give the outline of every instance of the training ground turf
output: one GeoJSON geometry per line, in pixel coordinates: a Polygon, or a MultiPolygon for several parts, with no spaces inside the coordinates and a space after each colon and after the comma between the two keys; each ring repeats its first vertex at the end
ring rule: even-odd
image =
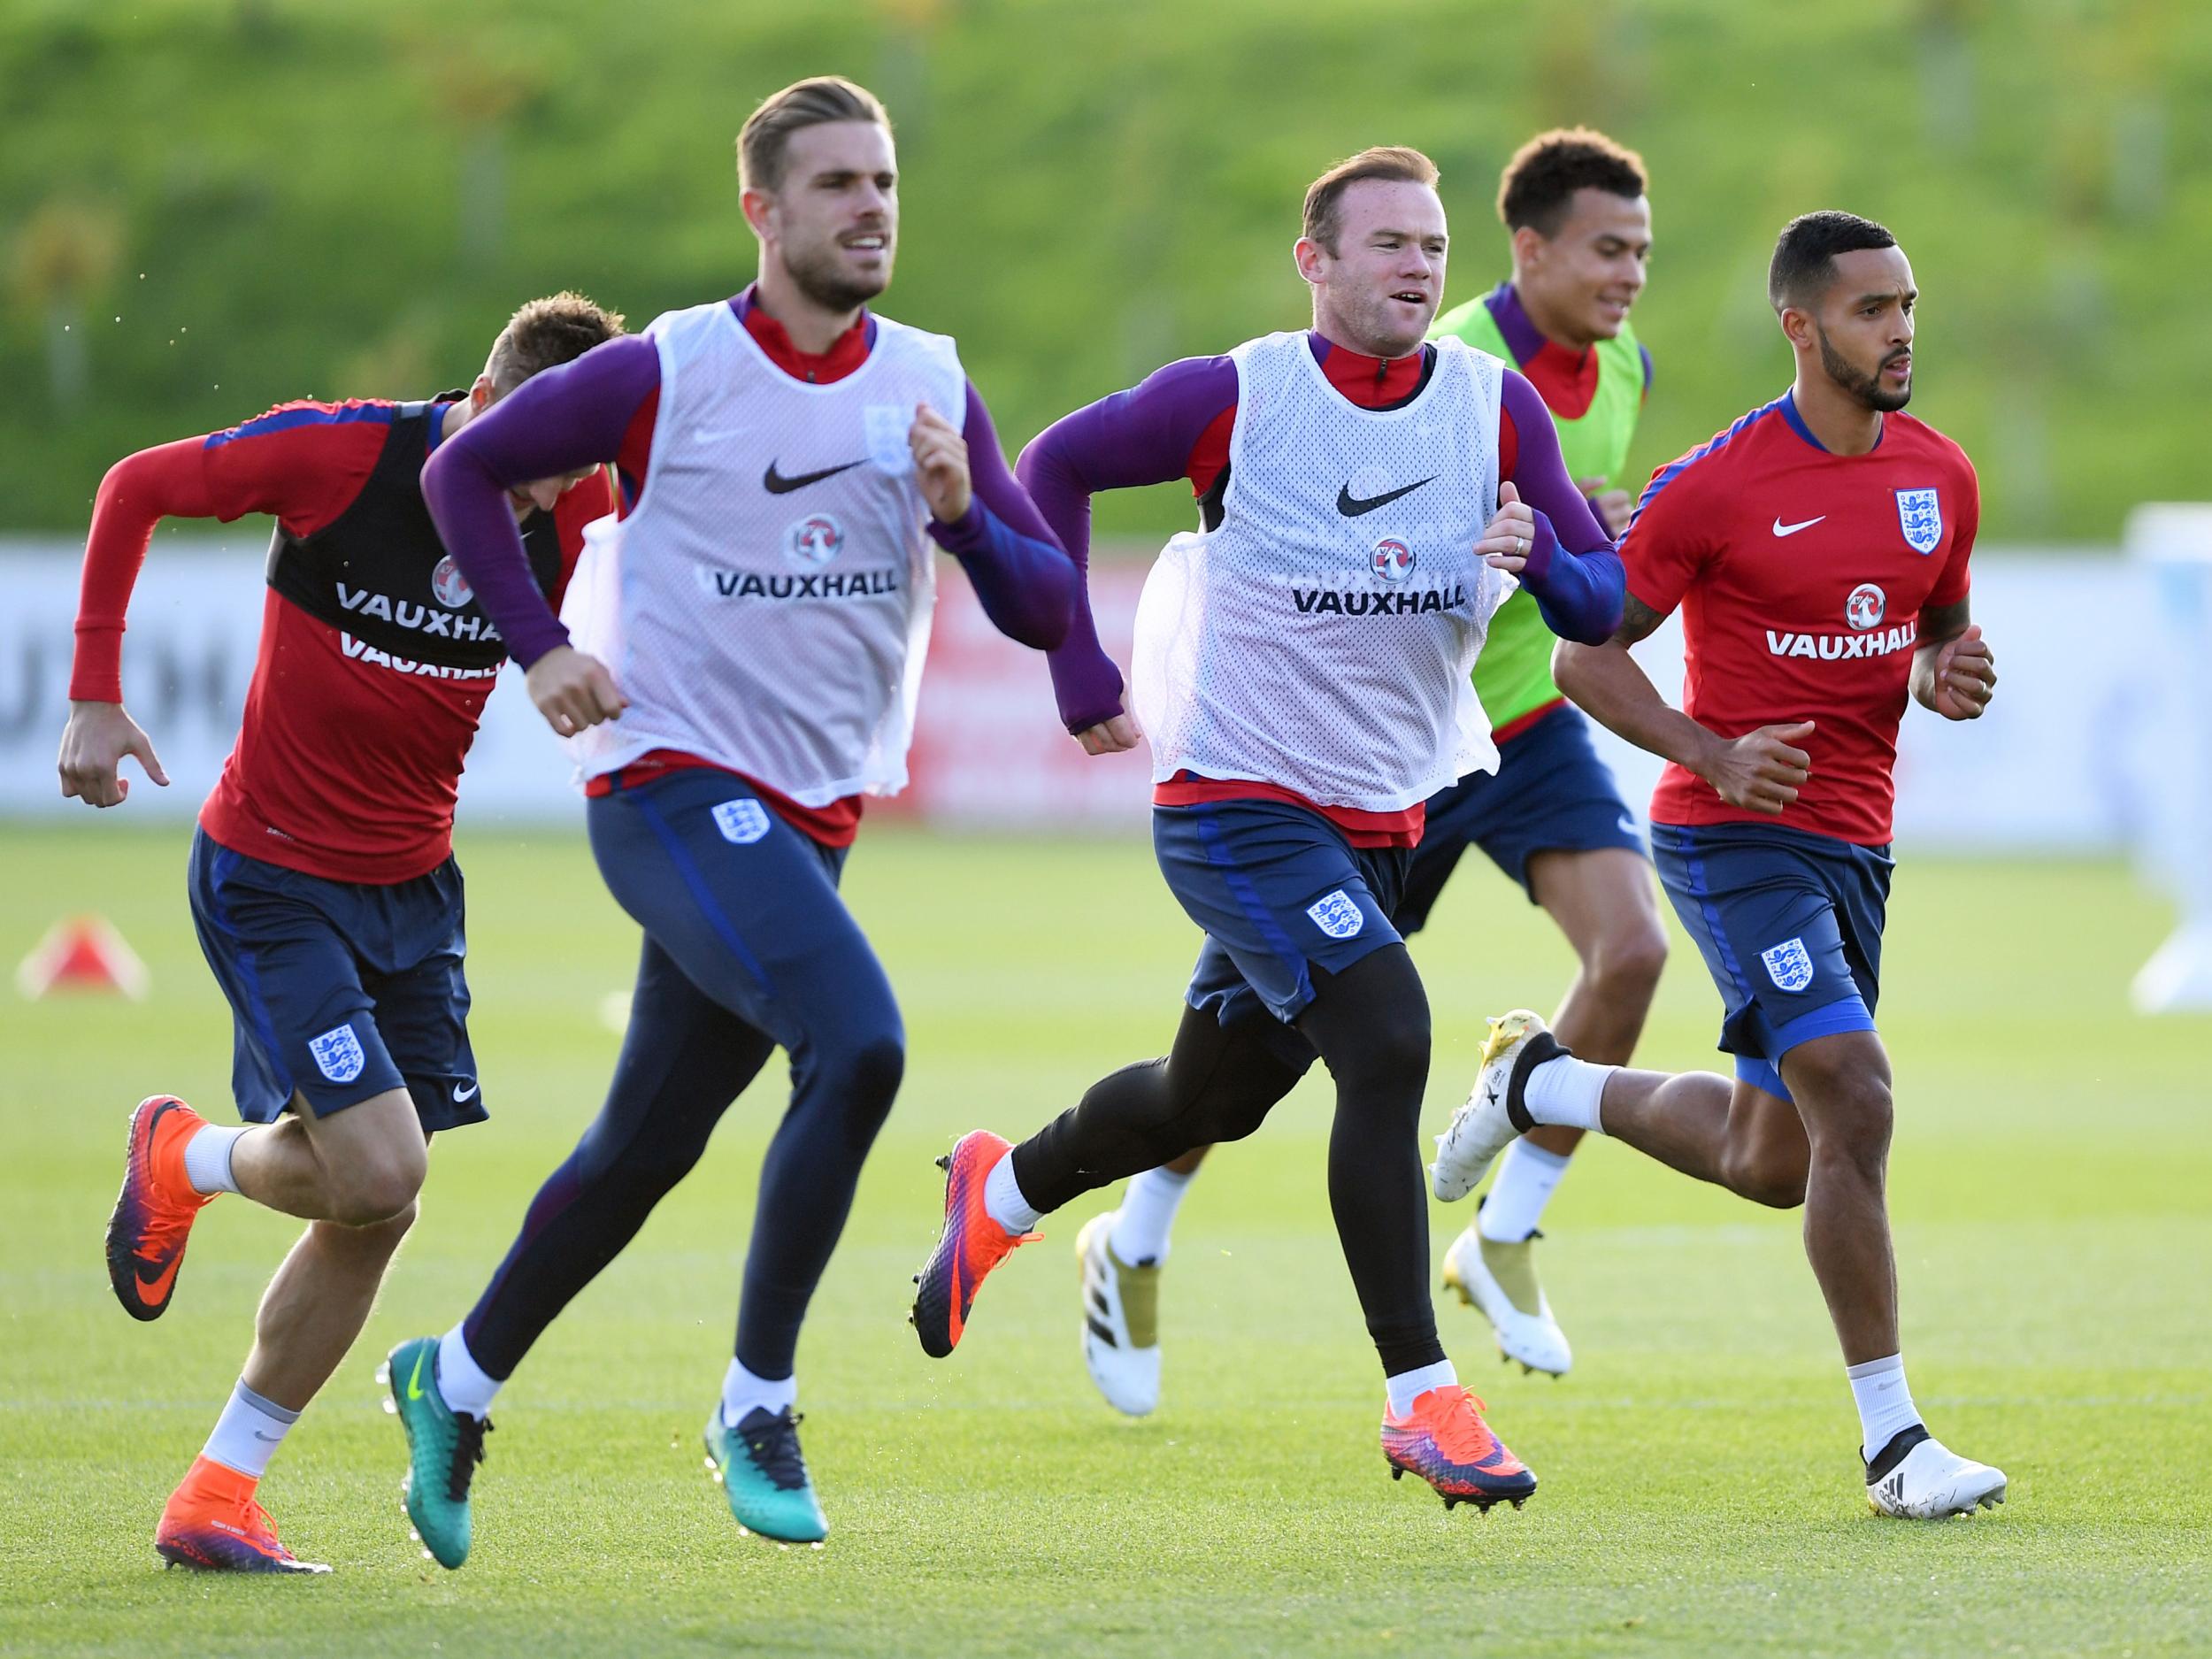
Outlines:
{"type": "MultiPolygon", "coordinates": [[[[1326,1216],[1325,1087],[1310,1081],[1256,1139],[1218,1156],[1190,1196],[1164,1289],[1165,1402],[1147,1422],[1119,1420],[1092,1394],[1079,1356],[1072,1240],[1092,1202],[1056,1218],[990,1282],[956,1356],[926,1361],[903,1319],[940,1202],[933,1156],[971,1125],[1026,1133],[1099,1073],[1164,1043],[1194,944],[1141,844],[952,841],[880,825],[862,838],[847,890],[887,958],[910,1025],[909,1078],[800,1350],[804,1440],[833,1529],[822,1553],[741,1540],[703,1467],[697,1432],[722,1375],[760,1145],[781,1100],[780,1062],[735,1109],[705,1162],[541,1343],[498,1406],[469,1565],[449,1575],[420,1558],[400,1509],[401,1439],[371,1379],[389,1345],[457,1318],[504,1248],[528,1196],[595,1108],[617,1047],[602,1005],[626,986],[635,943],[574,838],[465,833],[477,1044],[493,1120],[437,1145],[422,1218],[363,1341],[292,1437],[262,1490],[289,1544],[337,1570],[319,1580],[218,1580],[157,1569],[151,1528],[239,1370],[257,1297],[295,1225],[228,1198],[203,1215],[168,1317],[137,1326],[112,1302],[100,1251],[132,1103],[172,1090],[225,1118],[230,1029],[185,912],[186,831],[84,814],[62,833],[5,826],[0,952],[11,964],[57,916],[104,910],[150,963],[150,999],[1,1002],[0,1653],[872,1653],[2195,1654],[2212,1648],[2212,1020],[2136,1020],[2122,993],[2168,920],[2117,866],[1904,861],[1897,886],[1884,1019],[1900,1072],[1893,1184],[1911,1381],[1939,1435],[2010,1473],[2010,1502],[1968,1523],[1876,1521],[1860,1497],[1851,1402],[1790,1214],[1766,1212],[1593,1142],[1548,1217],[1548,1284],[1578,1357],[1566,1381],[1502,1370],[1475,1314],[1443,1305],[1446,1342],[1543,1487],[1526,1510],[1481,1517],[1388,1479],[1375,1438],[1382,1391],[1326,1216]]],[[[1418,947],[1438,1022],[1429,1133],[1466,1087],[1485,1011],[1556,1000],[1567,957],[1536,911],[1471,857],[1418,947]]],[[[1642,1057],[1667,1066],[1709,1064],[1717,1003],[1695,954],[1679,939],[1642,1057]]],[[[1472,1207],[1432,1216],[1438,1255],[1472,1207]]]]}

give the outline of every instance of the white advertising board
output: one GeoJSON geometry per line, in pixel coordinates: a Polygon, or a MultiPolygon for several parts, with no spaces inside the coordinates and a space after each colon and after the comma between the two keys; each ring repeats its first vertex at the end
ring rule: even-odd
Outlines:
{"type": "MultiPolygon", "coordinates": [[[[2147,572],[2102,550],[2012,554],[1991,549],[1977,557],[1973,606],[1998,655],[2001,690],[1987,718],[1957,726],[1910,710],[1899,760],[1899,841],[1923,848],[2114,850],[2139,844],[2161,815],[2159,749],[2174,718],[2169,677],[2143,643],[2155,594],[2147,572]]],[[[911,792],[899,809],[946,825],[1059,829],[1141,827],[1148,797],[1146,755],[1088,759],[1058,727],[1043,658],[994,634],[956,572],[947,570],[917,739],[911,792]]],[[[165,532],[156,540],[133,599],[124,654],[126,703],[150,734],[173,783],[165,792],[138,782],[126,811],[187,817],[197,810],[228,751],[254,659],[264,602],[260,543],[198,541],[165,532]]],[[[80,550],[66,542],[0,543],[0,812],[19,817],[85,810],[58,795],[53,761],[65,712],[80,550]]],[[[572,819],[578,810],[562,751],[527,703],[511,668],[491,701],[462,791],[462,814],[572,819]]],[[[1108,554],[1092,579],[1102,639],[1123,663],[1144,564],[1108,554]]],[[[1680,687],[1679,634],[1672,623],[1639,649],[1655,683],[1671,697],[1680,687]]],[[[1659,763],[1603,737],[1632,804],[1643,808],[1659,763]]]]}

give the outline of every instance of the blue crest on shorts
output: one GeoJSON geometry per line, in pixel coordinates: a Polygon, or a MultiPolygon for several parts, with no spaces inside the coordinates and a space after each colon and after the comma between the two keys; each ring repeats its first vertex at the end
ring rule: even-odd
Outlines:
{"type": "Polygon", "coordinates": [[[1344,940],[1356,936],[1364,926],[1364,913],[1345,890],[1340,888],[1325,895],[1308,907],[1306,912],[1320,931],[1331,939],[1344,940]]]}
{"type": "Polygon", "coordinates": [[[1942,525],[1938,490],[1932,488],[1894,490],[1902,534],[1909,545],[1923,557],[1932,553],[1942,540],[1942,525]]]}
{"type": "Polygon", "coordinates": [[[768,833],[771,825],[767,811],[757,800],[740,798],[720,803],[712,808],[712,818],[726,841],[740,845],[756,843],[768,833]]]}
{"type": "Polygon", "coordinates": [[[1785,993],[1801,993],[1812,984],[1815,975],[1815,964],[1801,937],[1791,939],[1763,951],[1760,956],[1775,985],[1785,993]]]}
{"type": "Polygon", "coordinates": [[[358,1079],[365,1066],[365,1052],[353,1027],[347,1023],[308,1040],[310,1052],[323,1077],[334,1083],[346,1084],[358,1079]]]}

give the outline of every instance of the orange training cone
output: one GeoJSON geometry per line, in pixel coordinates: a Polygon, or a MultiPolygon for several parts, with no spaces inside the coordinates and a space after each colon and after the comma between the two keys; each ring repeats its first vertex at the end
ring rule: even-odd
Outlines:
{"type": "Polygon", "coordinates": [[[145,995],[150,977],[143,964],[111,924],[98,916],[72,918],[57,923],[18,966],[16,987],[26,999],[37,1000],[57,989],[114,991],[137,1001],[145,995]]]}

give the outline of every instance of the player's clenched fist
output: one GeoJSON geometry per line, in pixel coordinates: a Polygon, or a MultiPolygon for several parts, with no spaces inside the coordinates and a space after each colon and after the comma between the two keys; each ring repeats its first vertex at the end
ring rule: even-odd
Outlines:
{"type": "Polygon", "coordinates": [[[603,721],[618,718],[627,705],[608,670],[597,659],[568,646],[559,646],[541,656],[527,671],[526,683],[533,701],[553,730],[561,736],[571,736],[603,721]]]}
{"type": "Polygon", "coordinates": [[[923,495],[935,518],[947,524],[955,524],[966,515],[972,495],[966,445],[962,434],[925,403],[918,407],[908,436],[923,495]]]}
{"type": "Polygon", "coordinates": [[[96,809],[118,805],[127,798],[130,781],[119,775],[119,763],[125,756],[135,757],[152,782],[165,787],[169,781],[147,735],[119,703],[75,700],[65,728],[58,763],[63,796],[80,798],[96,809]]]}
{"type": "Polygon", "coordinates": [[[1815,722],[1763,726],[1736,739],[1722,742],[1700,772],[1726,802],[1734,806],[1779,815],[1796,799],[1809,775],[1809,754],[1796,746],[1813,733],[1815,722]]]}
{"type": "Polygon", "coordinates": [[[1536,532],[1534,510],[1520,500],[1516,486],[1509,480],[1502,480],[1498,488],[1499,509],[1486,528],[1474,550],[1493,567],[1517,575],[1523,570],[1536,532]]]}
{"type": "Polygon", "coordinates": [[[1914,688],[1919,702],[1949,720],[1967,720],[1979,718],[1992,699],[1996,680],[1993,653],[1983,638],[1979,625],[1970,625],[1960,635],[1939,646],[1914,688]]]}
{"type": "Polygon", "coordinates": [[[1125,712],[1114,716],[1076,734],[1077,740],[1086,753],[1093,756],[1125,752],[1134,748],[1143,735],[1133,716],[1125,712]]]}

